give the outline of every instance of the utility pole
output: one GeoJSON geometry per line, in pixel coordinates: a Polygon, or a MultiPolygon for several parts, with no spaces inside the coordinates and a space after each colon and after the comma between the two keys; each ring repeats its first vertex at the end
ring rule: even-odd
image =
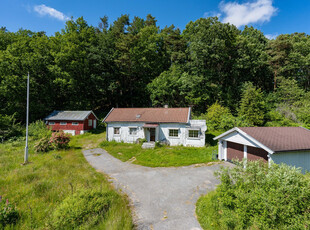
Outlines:
{"type": "Polygon", "coordinates": [[[27,84],[27,104],[26,121],[26,140],[25,151],[24,160],[24,164],[27,164],[28,162],[28,131],[29,115],[29,73],[28,71],[27,84]]]}

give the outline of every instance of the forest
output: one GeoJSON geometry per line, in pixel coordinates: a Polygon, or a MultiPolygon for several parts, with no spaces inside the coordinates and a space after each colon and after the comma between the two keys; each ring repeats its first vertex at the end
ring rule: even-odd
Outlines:
{"type": "Polygon", "coordinates": [[[26,104],[26,81],[28,71],[30,75],[30,122],[41,119],[54,110],[92,110],[102,118],[113,107],[159,107],[167,104],[171,107],[191,106],[195,117],[206,119],[209,129],[223,130],[236,126],[297,126],[310,127],[310,36],[304,33],[283,34],[272,40],[267,39],[261,31],[253,27],[246,26],[241,30],[229,23],[222,23],[216,17],[204,18],[189,22],[183,32],[173,25],[160,28],[156,23],[156,18],[150,15],[145,18],[122,15],[115,21],[110,23],[107,16],[99,19],[98,27],[90,25],[81,17],[75,20],[69,20],[61,31],[49,37],[44,31],[36,32],[25,29],[10,33],[4,26],[0,30],[0,130],[7,130],[6,135],[14,135],[14,127],[25,122],[26,104]]]}

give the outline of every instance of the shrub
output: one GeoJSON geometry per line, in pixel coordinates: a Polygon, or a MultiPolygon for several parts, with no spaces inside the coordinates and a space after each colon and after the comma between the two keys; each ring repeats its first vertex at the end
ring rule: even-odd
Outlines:
{"type": "Polygon", "coordinates": [[[53,213],[51,219],[50,224],[53,229],[70,229],[79,228],[83,229],[83,224],[87,224],[89,226],[93,226],[97,224],[106,214],[110,208],[117,195],[114,191],[103,191],[99,190],[83,189],[66,198],[58,207],[53,213]]]}
{"type": "Polygon", "coordinates": [[[163,147],[163,145],[160,141],[156,141],[155,143],[155,147],[158,148],[163,147]]]}
{"type": "Polygon", "coordinates": [[[207,229],[309,229],[310,225],[310,178],[303,175],[300,170],[283,164],[281,165],[272,164],[269,168],[268,165],[261,162],[248,162],[245,170],[241,164],[232,169],[226,168],[222,168],[218,175],[221,181],[215,193],[204,198],[200,199],[197,211],[200,221],[205,221],[201,224],[207,229]]]}
{"type": "Polygon", "coordinates": [[[136,141],[137,144],[141,144],[141,145],[146,142],[148,141],[144,138],[138,138],[136,141]]]}
{"type": "Polygon", "coordinates": [[[299,124],[294,122],[291,120],[287,118],[283,115],[282,115],[278,109],[273,109],[267,113],[266,117],[268,121],[265,125],[266,126],[274,127],[274,126],[278,127],[285,126],[299,126],[299,124]]]}
{"type": "Polygon", "coordinates": [[[234,122],[230,122],[231,119],[233,119],[233,117],[231,114],[229,109],[220,105],[218,102],[216,102],[207,109],[207,112],[205,116],[202,115],[201,118],[203,118],[206,120],[207,124],[209,130],[216,130],[223,129],[224,127],[228,129],[232,127],[234,122]],[[223,121],[227,121],[227,123],[223,125],[223,121]],[[227,125],[228,127],[228,128],[226,127],[227,125]],[[228,124],[231,123],[233,124],[228,124]]]}
{"type": "Polygon", "coordinates": [[[22,128],[20,124],[16,122],[15,116],[13,114],[12,116],[4,115],[0,114],[0,140],[9,139],[13,137],[17,137],[21,135],[22,135],[22,128]]]}
{"type": "Polygon", "coordinates": [[[28,129],[29,135],[29,137],[32,137],[32,139],[37,140],[47,137],[50,137],[52,132],[51,131],[51,130],[47,128],[46,124],[41,120],[39,120],[30,124],[28,129]]]}
{"type": "Polygon", "coordinates": [[[58,150],[61,149],[65,149],[69,147],[70,138],[69,134],[66,134],[62,131],[58,132],[53,132],[49,142],[53,148],[54,149],[58,150]]]}
{"type": "Polygon", "coordinates": [[[19,218],[19,214],[15,206],[11,204],[10,204],[8,200],[4,201],[5,200],[0,197],[0,227],[4,227],[7,225],[9,225],[16,224],[19,218]]]}
{"type": "Polygon", "coordinates": [[[241,127],[250,126],[251,124],[246,121],[245,117],[239,116],[241,117],[237,117],[233,116],[228,108],[222,106],[217,102],[215,103],[209,107],[206,114],[203,114],[199,117],[196,119],[205,119],[207,124],[208,130],[214,131],[215,130],[228,130],[236,126],[241,127]]]}
{"type": "Polygon", "coordinates": [[[50,138],[46,137],[44,137],[40,139],[38,143],[34,146],[34,149],[36,153],[41,152],[47,152],[52,149],[51,143],[50,142],[50,138]]]}

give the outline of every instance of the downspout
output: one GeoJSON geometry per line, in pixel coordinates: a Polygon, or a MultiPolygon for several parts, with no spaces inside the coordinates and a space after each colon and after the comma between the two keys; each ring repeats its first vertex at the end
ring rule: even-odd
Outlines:
{"type": "Polygon", "coordinates": [[[108,123],[105,124],[107,124],[106,131],[106,139],[108,142],[108,123]]]}

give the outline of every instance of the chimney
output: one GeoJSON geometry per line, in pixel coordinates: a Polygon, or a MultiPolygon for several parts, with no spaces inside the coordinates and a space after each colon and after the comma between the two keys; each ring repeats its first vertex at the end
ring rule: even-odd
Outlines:
{"type": "Polygon", "coordinates": [[[168,108],[169,107],[167,103],[166,105],[165,103],[164,108],[168,108]]]}

